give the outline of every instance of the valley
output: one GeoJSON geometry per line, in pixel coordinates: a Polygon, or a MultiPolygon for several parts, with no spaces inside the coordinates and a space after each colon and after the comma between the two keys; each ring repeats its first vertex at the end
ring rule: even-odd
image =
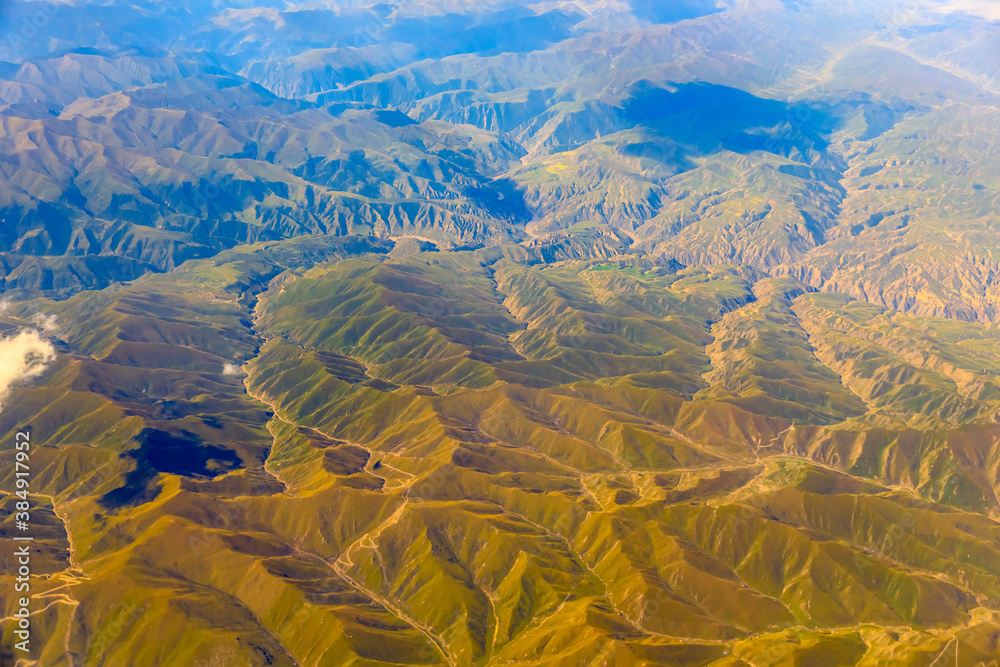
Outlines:
{"type": "MultiPolygon", "coordinates": [[[[433,3],[63,2],[46,9],[42,40],[23,36],[40,3],[14,0],[0,8],[0,347],[26,340],[30,349],[0,348],[0,440],[32,433],[33,653],[19,666],[242,665],[598,667],[604,665],[989,667],[1000,653],[1000,259],[997,255],[1000,89],[996,16],[977,2],[730,0],[433,3]]],[[[13,446],[0,446],[0,536],[15,536],[13,446]]],[[[14,610],[13,562],[5,555],[0,602],[14,610]]],[[[0,665],[15,654],[5,632],[0,665]]]]}
{"type": "Polygon", "coordinates": [[[518,245],[493,251],[423,252],[396,257],[366,253],[286,268],[256,258],[285,256],[281,242],[214,260],[195,260],[167,276],[150,276],[88,305],[100,292],[46,304],[48,314],[64,322],[65,364],[15,405],[35,429],[55,432],[38,451],[46,486],[66,523],[75,554],[70,569],[53,571],[49,587],[70,592],[42,614],[65,664],[88,663],[85,627],[100,628],[101,596],[115,590],[143,613],[115,647],[123,655],[142,655],[141,624],[154,621],[175,628],[176,660],[267,660],[283,665],[352,660],[362,664],[567,664],[612,658],[638,663],[730,664],[733,656],[877,661],[886,656],[913,666],[955,645],[974,664],[996,651],[997,558],[997,399],[990,378],[1000,359],[983,347],[993,328],[900,314],[813,291],[790,278],[760,279],[735,269],[695,270],[639,262],[594,260],[532,265],[517,262],[518,245]],[[141,300],[159,305],[155,324],[130,313],[141,300]],[[244,284],[251,275],[272,276],[252,301],[244,284]],[[191,329],[209,302],[218,325],[191,329]],[[92,474],[82,483],[72,481],[81,465],[92,474]],[[91,312],[96,321],[73,320],[71,312],[91,312]],[[878,333],[892,321],[899,338],[878,333]],[[919,358],[905,347],[937,351],[919,358]],[[233,629],[220,639],[218,619],[233,629]]]}

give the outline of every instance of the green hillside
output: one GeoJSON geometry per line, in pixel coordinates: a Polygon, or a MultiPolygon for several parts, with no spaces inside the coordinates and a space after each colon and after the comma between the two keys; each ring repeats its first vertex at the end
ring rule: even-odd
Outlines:
{"type": "Polygon", "coordinates": [[[8,0],[0,14],[0,537],[19,536],[15,433],[31,432],[31,652],[15,649],[16,568],[12,550],[0,558],[0,667],[383,667],[413,665],[448,667],[995,667],[1000,659],[1000,59],[997,7],[983,1],[687,0],[256,2],[8,0]]]}
{"type": "Polygon", "coordinates": [[[56,557],[44,586],[55,598],[39,619],[47,638],[45,664],[224,662],[228,664],[603,664],[925,664],[955,648],[971,666],[1000,650],[998,554],[997,360],[993,327],[902,314],[736,268],[688,269],[637,261],[569,261],[538,265],[515,248],[386,256],[332,246],[342,259],[295,264],[294,242],[236,250],[216,261],[191,261],[177,272],[62,301],[26,301],[6,317],[37,311],[56,316],[64,349],[42,381],[17,393],[4,414],[6,431],[24,423],[46,438],[34,453],[37,489],[55,503],[50,535],[39,548],[56,557]],[[123,628],[97,655],[94,643],[109,622],[123,628]],[[266,275],[260,294],[246,286],[266,275]]]}

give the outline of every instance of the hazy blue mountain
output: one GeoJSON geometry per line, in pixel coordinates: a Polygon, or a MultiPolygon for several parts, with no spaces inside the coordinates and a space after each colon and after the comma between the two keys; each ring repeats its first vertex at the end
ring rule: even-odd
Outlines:
{"type": "MultiPolygon", "coordinates": [[[[560,0],[532,3],[516,0],[260,0],[10,0],[0,3],[0,441],[0,537],[17,535],[14,434],[31,431],[35,665],[599,666],[603,665],[988,667],[1000,652],[1000,15],[984,0],[560,0]]],[[[12,568],[0,576],[0,604],[15,609],[12,568]]],[[[16,654],[6,632],[0,665],[16,654]]]]}

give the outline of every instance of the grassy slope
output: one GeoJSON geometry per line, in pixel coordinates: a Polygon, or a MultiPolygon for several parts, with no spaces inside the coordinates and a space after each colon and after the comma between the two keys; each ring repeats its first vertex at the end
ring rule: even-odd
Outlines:
{"type": "Polygon", "coordinates": [[[230,664],[580,664],[881,664],[925,665],[957,647],[962,665],[984,660],[998,651],[997,503],[996,393],[992,327],[898,314],[736,268],[678,270],[597,261],[528,266],[491,251],[355,257],[321,264],[278,245],[186,265],[183,271],[60,302],[34,301],[7,313],[10,320],[38,311],[58,316],[65,351],[40,385],[13,395],[14,410],[47,441],[34,455],[37,488],[54,499],[46,586],[62,594],[38,618],[47,664],[168,664],[212,659],[230,664]],[[135,438],[151,427],[238,454],[238,466],[216,449],[204,470],[168,468],[135,438]],[[111,507],[101,499],[123,486],[139,490],[129,502],[111,507]],[[245,377],[223,374],[223,363],[244,364],[245,377]]]}

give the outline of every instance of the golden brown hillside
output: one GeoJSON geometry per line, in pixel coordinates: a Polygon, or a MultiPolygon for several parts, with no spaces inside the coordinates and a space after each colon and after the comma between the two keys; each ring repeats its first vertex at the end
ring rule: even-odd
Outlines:
{"type": "Polygon", "coordinates": [[[962,666],[989,660],[1000,648],[1000,527],[997,517],[1000,359],[993,327],[902,314],[733,268],[683,269],[641,261],[533,264],[514,247],[486,252],[420,253],[398,258],[368,254],[282,270],[278,245],[187,264],[181,272],[59,302],[37,301],[14,306],[9,323],[38,310],[56,318],[62,347],[44,380],[13,395],[2,417],[5,432],[27,423],[40,442],[33,455],[47,532],[36,548],[44,558],[41,664],[592,665],[602,664],[767,665],[924,665],[955,651],[962,666]],[[256,297],[244,286],[261,276],[274,275],[256,297]]]}

